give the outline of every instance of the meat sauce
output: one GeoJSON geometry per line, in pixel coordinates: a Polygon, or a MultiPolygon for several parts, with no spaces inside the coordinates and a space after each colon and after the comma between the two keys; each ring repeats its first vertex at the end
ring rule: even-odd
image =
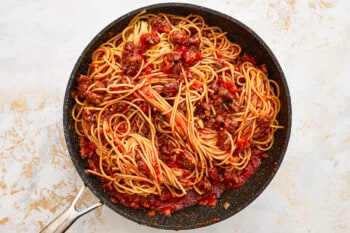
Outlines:
{"type": "MultiPolygon", "coordinates": [[[[104,188],[112,197],[112,201],[116,203],[120,203],[128,207],[135,209],[144,208],[149,210],[149,215],[151,216],[158,212],[166,216],[170,216],[175,211],[198,204],[200,205],[215,206],[218,198],[219,198],[223,191],[235,189],[243,185],[256,171],[260,167],[261,159],[266,157],[266,154],[256,149],[253,150],[251,158],[246,168],[241,172],[234,170],[231,172],[225,171],[216,167],[209,169],[209,177],[205,180],[207,188],[202,189],[206,193],[200,195],[193,190],[189,190],[184,197],[173,197],[171,193],[165,188],[160,196],[154,195],[145,196],[137,195],[127,195],[116,192],[111,188],[105,180],[101,179],[104,188]]],[[[80,138],[81,150],[81,154],[88,158],[89,167],[93,169],[98,169],[98,156],[93,152],[95,148],[83,137],[80,138]]],[[[175,161],[169,161],[166,163],[172,167],[183,167],[184,159],[179,159],[175,161]]]]}
{"type": "MultiPolygon", "coordinates": [[[[154,195],[145,196],[137,195],[126,195],[115,191],[108,184],[106,180],[101,179],[103,186],[111,195],[113,201],[135,209],[144,208],[148,209],[151,216],[158,212],[170,217],[173,212],[196,204],[214,206],[223,191],[237,188],[243,185],[259,168],[261,161],[268,154],[252,147],[252,154],[247,166],[243,171],[226,171],[222,168],[214,167],[208,169],[208,177],[204,178],[197,186],[201,190],[202,196],[193,190],[189,190],[184,197],[173,197],[165,187],[160,196],[154,195]]],[[[152,23],[152,32],[141,35],[139,46],[130,41],[124,44],[121,62],[124,75],[133,76],[139,72],[142,62],[146,59],[143,54],[146,50],[160,42],[159,33],[169,34],[169,41],[175,46],[172,51],[164,55],[162,67],[162,72],[178,77],[157,91],[163,96],[175,96],[177,92],[181,78],[181,72],[199,61],[202,56],[200,50],[201,39],[195,35],[190,35],[182,30],[175,30],[171,32],[171,25],[161,17],[157,17],[152,23]]],[[[234,133],[238,124],[229,117],[232,113],[240,111],[236,93],[242,91],[232,82],[224,81],[220,78],[209,97],[210,104],[203,102],[197,105],[195,114],[199,117],[207,128],[234,133]],[[211,116],[209,104],[215,109],[216,117],[211,116]]],[[[158,135],[159,152],[162,160],[171,168],[180,169],[184,172],[191,172],[195,163],[185,154],[174,155],[172,145],[168,143],[166,139],[158,135]]],[[[86,75],[81,75],[78,79],[78,88],[71,94],[92,104],[99,104],[104,98],[103,94],[89,92],[87,88],[91,85],[91,81],[86,75]]],[[[95,151],[96,147],[84,137],[80,137],[80,153],[83,158],[87,158],[89,167],[94,170],[98,171],[99,158],[95,151]]],[[[106,118],[115,113],[126,113],[128,108],[121,105],[114,105],[101,117],[106,118]]],[[[236,60],[237,64],[248,61],[256,66],[257,62],[252,56],[245,54],[236,60]]],[[[250,146],[250,142],[241,137],[236,143],[238,149],[236,153],[250,146]]],[[[221,135],[217,143],[220,148],[224,150],[228,149],[226,133],[221,135]]],[[[85,110],[83,117],[87,123],[95,121],[97,117],[85,110]]],[[[150,106],[144,103],[140,103],[140,107],[146,113],[150,111],[150,106]]],[[[158,116],[154,121],[164,120],[160,113],[152,112],[152,116],[158,116]]],[[[268,130],[258,133],[257,137],[264,138],[268,134],[268,130]]],[[[152,70],[152,65],[141,71],[149,74],[152,70]]],[[[213,65],[217,68],[223,67],[223,63],[219,61],[213,65]]],[[[142,159],[137,166],[146,168],[141,172],[148,173],[146,166],[141,165],[142,159]]],[[[266,119],[260,119],[261,124],[267,123],[266,119]]],[[[117,131],[124,132],[122,124],[117,131]]],[[[267,73],[267,68],[263,65],[261,69],[267,73]]],[[[106,87],[102,80],[99,87],[106,87]]],[[[147,137],[148,131],[144,130],[143,134],[147,137]]]]}

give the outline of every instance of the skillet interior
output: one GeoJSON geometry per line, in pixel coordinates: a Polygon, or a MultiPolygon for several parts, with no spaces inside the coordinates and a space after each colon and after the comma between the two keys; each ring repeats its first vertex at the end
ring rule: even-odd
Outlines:
{"type": "Polygon", "coordinates": [[[84,182],[95,195],[105,204],[114,211],[135,222],[157,228],[178,230],[183,229],[190,229],[208,225],[227,218],[233,215],[251,203],[266,187],[274,176],[282,161],[288,144],[291,127],[291,105],[288,87],[282,70],[278,62],[273,54],[266,44],[250,29],[238,21],[228,16],[213,10],[193,5],[181,3],[167,3],[148,6],[133,11],[115,20],[101,31],[87,46],[80,56],[74,67],[68,82],[64,100],[63,121],[65,138],[68,150],[72,160],[79,174],[84,182]],[[147,211],[141,210],[134,210],[121,205],[117,205],[110,201],[109,195],[104,190],[96,178],[85,174],[87,163],[81,159],[79,152],[78,139],[74,129],[74,122],[71,116],[72,107],[74,106],[74,101],[70,94],[75,88],[77,84],[76,79],[80,74],[86,74],[88,66],[91,61],[91,56],[94,50],[101,44],[126,27],[132,17],[144,9],[151,13],[168,13],[186,16],[189,14],[199,14],[204,18],[207,24],[221,27],[223,31],[227,31],[230,40],[240,45],[243,51],[247,52],[254,57],[260,63],[265,63],[269,71],[269,78],[275,80],[281,88],[280,93],[281,108],[278,118],[280,124],[285,128],[277,131],[275,135],[275,142],[273,147],[269,152],[269,158],[262,160],[261,166],[258,170],[247,182],[247,183],[238,189],[224,192],[215,207],[192,206],[174,213],[171,218],[160,215],[152,217],[147,216],[147,211]],[[228,209],[224,209],[222,205],[224,201],[228,201],[230,205],[228,209]]]}

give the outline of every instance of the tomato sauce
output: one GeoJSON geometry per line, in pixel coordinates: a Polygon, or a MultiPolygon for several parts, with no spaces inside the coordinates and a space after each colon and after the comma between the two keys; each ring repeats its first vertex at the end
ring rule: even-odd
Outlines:
{"type": "MultiPolygon", "coordinates": [[[[197,204],[211,206],[215,206],[218,198],[219,198],[223,191],[239,188],[241,186],[254,174],[259,167],[261,162],[261,158],[266,157],[266,153],[260,151],[255,148],[252,152],[252,156],[246,168],[242,172],[234,170],[230,172],[224,170],[216,167],[209,168],[209,180],[212,188],[203,195],[198,194],[193,190],[189,190],[184,197],[173,197],[169,190],[165,188],[160,196],[154,195],[145,196],[135,195],[129,195],[116,192],[113,188],[109,186],[108,182],[102,178],[100,178],[101,181],[105,190],[109,192],[112,197],[112,201],[119,203],[134,209],[145,208],[150,210],[149,214],[153,215],[155,211],[165,215],[166,216],[170,216],[175,211],[197,204]]],[[[98,156],[93,151],[94,147],[83,137],[80,138],[80,143],[82,147],[81,153],[88,158],[89,165],[92,165],[92,168],[98,169],[97,165],[98,163],[98,156]]],[[[175,160],[170,160],[166,162],[169,167],[176,167],[183,162],[181,155],[175,160]]],[[[147,167],[142,165],[142,161],[141,158],[138,162],[139,167],[147,167]]],[[[144,171],[145,174],[150,173],[146,168],[144,171]]]]}
{"type": "MultiPolygon", "coordinates": [[[[208,168],[208,176],[197,185],[203,193],[199,194],[192,189],[188,190],[184,196],[175,198],[167,188],[163,187],[161,195],[153,195],[144,196],[135,194],[131,195],[117,192],[110,184],[108,180],[100,179],[106,191],[110,193],[113,201],[134,209],[145,208],[149,210],[149,215],[154,217],[155,211],[170,216],[173,212],[195,204],[212,206],[216,205],[217,200],[224,191],[235,189],[243,185],[256,171],[260,167],[261,159],[268,155],[256,148],[251,148],[251,157],[245,169],[228,171],[215,166],[208,168]]],[[[151,25],[152,31],[141,35],[140,42],[138,46],[132,42],[127,42],[124,46],[124,51],[122,55],[122,69],[125,75],[132,76],[139,72],[142,62],[147,62],[147,58],[143,55],[146,50],[160,42],[159,33],[167,33],[174,46],[173,50],[164,56],[161,70],[167,74],[172,75],[175,79],[164,85],[166,90],[159,90],[160,95],[174,96],[178,93],[179,82],[183,77],[181,72],[202,59],[200,48],[201,42],[199,37],[190,35],[180,30],[171,31],[171,25],[161,17],[157,17],[151,25]]],[[[216,85],[209,97],[217,113],[217,117],[208,121],[208,106],[204,102],[196,107],[196,116],[204,121],[206,127],[222,131],[216,145],[222,149],[226,149],[226,132],[234,132],[237,125],[226,116],[239,110],[234,104],[238,102],[235,95],[242,91],[232,81],[225,81],[220,76],[216,85]],[[225,112],[228,107],[231,113],[225,112]]],[[[165,139],[158,137],[158,145],[165,145],[158,150],[164,155],[161,159],[169,168],[180,169],[185,173],[191,171],[196,164],[185,154],[172,155],[169,151],[171,146],[165,139]]],[[[99,158],[95,151],[96,147],[84,137],[80,137],[79,143],[81,158],[87,158],[90,169],[99,171],[99,158]]],[[[97,102],[104,96],[86,94],[87,87],[92,84],[86,76],[81,76],[78,80],[79,85],[75,95],[81,98],[86,98],[93,103],[97,102]]],[[[238,151],[252,146],[247,136],[241,135],[235,142],[238,151]]],[[[101,118],[109,118],[108,114],[121,113],[127,113],[129,106],[112,106],[101,118]]],[[[141,171],[146,177],[150,177],[150,171],[142,158],[136,158],[136,162],[141,171]]],[[[255,136],[260,139],[266,137],[269,132],[268,119],[262,118],[260,124],[268,124],[255,136]]],[[[258,62],[250,55],[244,55],[238,59],[237,69],[240,69],[240,63],[247,61],[254,65],[258,62]]],[[[156,98],[146,85],[138,92],[152,100],[156,98]]],[[[145,114],[149,114],[153,110],[145,101],[138,105],[145,114]]],[[[203,89],[203,84],[195,79],[191,85],[197,89],[203,89]]],[[[170,121],[170,112],[164,115],[156,114],[160,120],[170,121]]],[[[150,75],[155,66],[151,63],[142,71],[150,75]]],[[[84,112],[84,118],[88,123],[93,117],[88,112],[84,112]]],[[[121,124],[117,130],[121,133],[125,132],[126,128],[121,124]]],[[[155,161],[153,165],[159,175],[159,166],[155,161]]],[[[179,128],[183,127],[177,117],[175,121],[179,128]]],[[[157,181],[161,183],[161,176],[156,176],[157,181]]],[[[111,87],[111,91],[119,91],[118,88],[111,87]]],[[[223,54],[216,52],[217,57],[221,58],[223,54]]],[[[133,99],[135,95],[127,97],[133,99]]],[[[200,170],[206,170],[203,166],[200,170]]]]}

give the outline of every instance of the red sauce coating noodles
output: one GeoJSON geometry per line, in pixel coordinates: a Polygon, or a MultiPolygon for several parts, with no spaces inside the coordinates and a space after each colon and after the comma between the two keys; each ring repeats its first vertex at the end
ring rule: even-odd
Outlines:
{"type": "Polygon", "coordinates": [[[143,12],[134,18],[123,31],[101,45],[92,55],[92,61],[87,72],[77,77],[78,85],[72,93],[76,103],[72,112],[75,122],[75,128],[79,138],[80,154],[88,163],[87,173],[99,177],[104,188],[111,194],[112,200],[131,208],[147,208],[151,216],[158,212],[170,217],[173,212],[195,204],[213,206],[223,191],[240,187],[254,174],[273,143],[274,131],[280,127],[276,119],[280,106],[278,85],[273,81],[268,79],[267,66],[259,64],[254,58],[242,52],[239,45],[229,41],[225,33],[220,28],[207,25],[202,17],[193,14],[186,17],[167,14],[150,14],[143,12]]]}

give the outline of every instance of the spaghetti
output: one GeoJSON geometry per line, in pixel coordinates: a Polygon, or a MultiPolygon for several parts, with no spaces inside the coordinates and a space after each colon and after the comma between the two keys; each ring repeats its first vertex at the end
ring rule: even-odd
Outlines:
{"type": "Polygon", "coordinates": [[[72,94],[76,102],[72,112],[79,140],[81,156],[88,161],[89,167],[86,172],[99,177],[104,187],[112,195],[113,200],[133,208],[145,208],[169,215],[174,211],[193,204],[214,205],[222,190],[238,188],[253,174],[260,164],[260,159],[267,156],[267,152],[273,144],[274,131],[280,127],[276,119],[280,106],[278,84],[267,78],[267,69],[265,65],[258,65],[254,58],[242,52],[240,46],[229,41],[225,33],[218,27],[207,25],[202,17],[197,15],[190,15],[186,17],[167,14],[149,14],[141,11],[123,31],[101,45],[92,55],[92,61],[86,74],[77,78],[78,86],[72,94]]]}

